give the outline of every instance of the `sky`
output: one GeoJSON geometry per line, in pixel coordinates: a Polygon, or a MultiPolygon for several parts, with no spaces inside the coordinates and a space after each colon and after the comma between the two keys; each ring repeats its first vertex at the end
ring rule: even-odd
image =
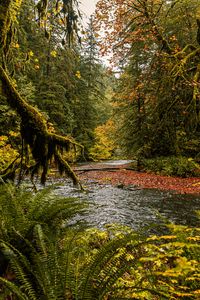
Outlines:
{"type": "Polygon", "coordinates": [[[98,0],[80,0],[81,4],[80,7],[83,12],[85,16],[83,17],[88,17],[89,19],[89,17],[93,12],[94,14],[95,8],[95,4],[96,4],[98,0]]]}
{"type": "MultiPolygon", "coordinates": [[[[95,4],[99,1],[97,0],[80,0],[81,3],[80,8],[83,14],[84,14],[83,17],[83,25],[87,27],[88,21],[88,17],[89,19],[90,15],[94,13],[95,9],[95,4]]],[[[105,57],[101,60],[103,61],[105,65],[109,65],[109,58],[111,57],[105,57]]]]}

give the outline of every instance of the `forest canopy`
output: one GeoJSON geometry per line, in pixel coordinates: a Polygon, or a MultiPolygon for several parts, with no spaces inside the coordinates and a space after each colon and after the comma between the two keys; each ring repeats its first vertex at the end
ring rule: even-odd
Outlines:
{"type": "Polygon", "coordinates": [[[90,160],[106,159],[117,156],[135,158],[140,162],[145,159],[165,158],[169,157],[169,164],[174,160],[170,157],[182,158],[183,165],[189,165],[188,169],[198,170],[200,142],[200,92],[200,14],[198,0],[167,0],[98,0],[95,15],[90,17],[86,28],[82,27],[78,1],[14,0],[5,1],[0,0],[0,42],[1,66],[0,70],[1,86],[0,104],[1,116],[0,120],[1,128],[2,149],[10,149],[7,155],[1,159],[1,175],[4,179],[14,177],[16,170],[20,179],[29,172],[32,177],[40,171],[42,183],[46,181],[48,170],[51,165],[58,167],[61,174],[65,171],[77,185],[78,179],[70,166],[70,162],[83,159],[90,160]],[[99,54],[110,57],[109,67],[102,63],[99,54]]]}

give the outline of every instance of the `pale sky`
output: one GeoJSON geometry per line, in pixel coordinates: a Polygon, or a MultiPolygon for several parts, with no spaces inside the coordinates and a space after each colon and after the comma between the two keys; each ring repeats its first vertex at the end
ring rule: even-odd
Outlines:
{"type": "Polygon", "coordinates": [[[94,13],[95,9],[95,4],[96,4],[98,0],[80,0],[81,4],[80,7],[83,13],[88,17],[93,13],[94,13]]]}

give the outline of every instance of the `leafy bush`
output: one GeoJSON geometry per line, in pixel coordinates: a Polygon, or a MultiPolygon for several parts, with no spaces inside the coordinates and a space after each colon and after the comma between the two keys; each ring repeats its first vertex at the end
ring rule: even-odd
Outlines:
{"type": "MultiPolygon", "coordinates": [[[[110,225],[103,231],[96,229],[87,229],[84,234],[74,239],[74,246],[71,246],[72,267],[76,266],[76,273],[75,277],[80,284],[80,290],[84,287],[88,292],[95,288],[90,297],[82,297],[78,296],[80,291],[70,299],[198,299],[200,292],[198,288],[200,267],[199,262],[200,245],[198,245],[200,229],[183,226],[179,226],[171,224],[169,228],[171,231],[171,235],[144,237],[127,227],[121,226],[110,225]]],[[[71,286],[71,291],[75,290],[71,286]]],[[[72,279],[70,282],[74,284],[72,279]]]]}
{"type": "Polygon", "coordinates": [[[171,176],[190,177],[194,176],[195,177],[199,177],[200,175],[200,168],[199,164],[195,162],[192,158],[182,157],[177,157],[173,156],[171,157],[160,157],[152,159],[146,159],[142,161],[142,165],[145,170],[148,171],[152,171],[158,174],[168,175],[171,176]]]}
{"type": "Polygon", "coordinates": [[[8,141],[8,137],[6,136],[0,136],[0,171],[5,168],[18,156],[18,152],[10,145],[8,141]]]}

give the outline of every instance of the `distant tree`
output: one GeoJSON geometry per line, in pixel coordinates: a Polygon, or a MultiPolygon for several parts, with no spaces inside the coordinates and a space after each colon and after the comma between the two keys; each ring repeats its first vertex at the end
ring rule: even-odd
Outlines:
{"type": "Polygon", "coordinates": [[[109,101],[107,97],[107,82],[110,76],[109,75],[106,67],[102,66],[102,63],[99,58],[98,43],[98,37],[94,29],[93,23],[94,21],[91,16],[88,26],[85,30],[82,40],[82,46],[79,53],[80,53],[79,57],[76,63],[76,78],[75,97],[76,97],[73,108],[75,119],[72,135],[80,142],[84,145],[85,153],[85,158],[88,160],[90,148],[95,144],[95,128],[100,124],[108,119],[110,110],[109,101]]]}

